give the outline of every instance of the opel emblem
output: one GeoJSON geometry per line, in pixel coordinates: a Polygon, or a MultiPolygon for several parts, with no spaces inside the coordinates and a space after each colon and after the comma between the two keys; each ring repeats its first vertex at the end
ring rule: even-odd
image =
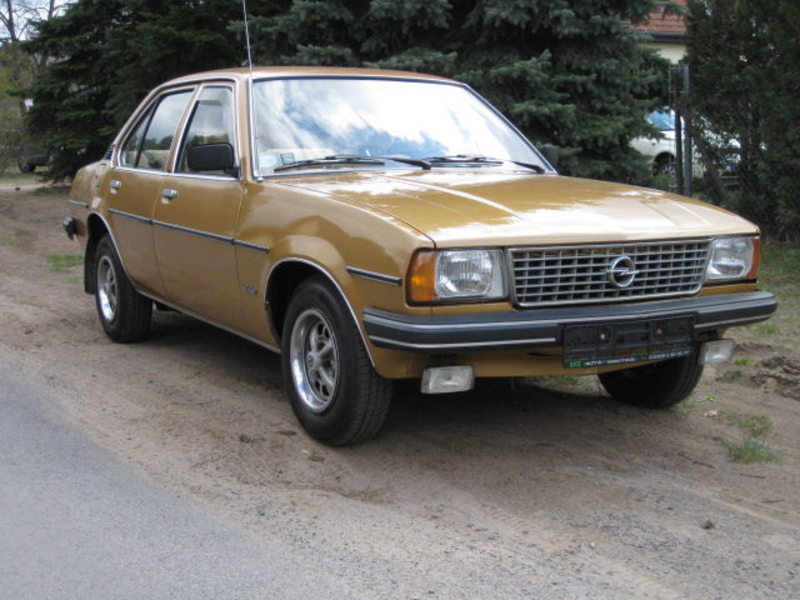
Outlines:
{"type": "Polygon", "coordinates": [[[634,280],[637,273],[633,261],[629,256],[623,255],[612,260],[606,272],[610,283],[616,287],[622,289],[630,287],[634,280]]]}

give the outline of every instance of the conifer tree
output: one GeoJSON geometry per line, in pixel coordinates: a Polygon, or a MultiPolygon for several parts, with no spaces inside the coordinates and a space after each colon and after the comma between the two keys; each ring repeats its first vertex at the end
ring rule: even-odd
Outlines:
{"type": "Polygon", "coordinates": [[[794,0],[777,0],[770,2],[751,0],[704,0],[690,2],[687,23],[690,35],[689,60],[692,75],[689,108],[705,135],[705,143],[720,154],[734,146],[740,190],[732,195],[735,210],[753,219],[766,231],[783,239],[800,239],[800,102],[800,45],[798,41],[798,24],[800,20],[800,4],[794,0]]]}
{"type": "Polygon", "coordinates": [[[82,165],[102,156],[109,142],[133,109],[156,84],[180,74],[226,66],[241,60],[242,48],[230,43],[227,23],[242,14],[238,3],[222,0],[79,0],[69,6],[63,15],[41,22],[33,39],[24,45],[32,55],[47,57],[46,64],[26,94],[35,101],[28,117],[29,128],[55,151],[50,175],[57,179],[70,176],[82,165]]]}
{"type": "Polygon", "coordinates": [[[630,139],[650,132],[642,115],[663,103],[661,90],[668,65],[638,43],[640,39],[631,31],[630,24],[642,20],[661,1],[653,0],[377,0],[345,3],[334,0],[294,0],[284,14],[259,18],[259,3],[251,3],[254,14],[253,37],[258,43],[256,57],[263,64],[308,64],[376,67],[428,72],[454,77],[472,85],[510,117],[534,142],[555,144],[562,148],[561,170],[570,174],[625,181],[647,181],[646,160],[629,146],[630,139]]]}
{"type": "MultiPolygon", "coordinates": [[[[648,172],[645,159],[629,147],[629,140],[649,130],[643,114],[662,103],[659,93],[666,64],[642,46],[630,27],[663,0],[318,0],[248,0],[254,56],[256,63],[361,66],[420,71],[450,76],[469,83],[507,114],[537,144],[552,143],[561,147],[563,173],[625,181],[642,181],[648,172]]],[[[27,44],[31,53],[49,57],[49,66],[30,89],[35,101],[31,122],[60,150],[54,174],[67,176],[80,165],[101,156],[110,138],[145,93],[160,81],[189,72],[243,64],[246,55],[242,31],[241,4],[233,0],[75,0],[63,14],[42,24],[36,38],[27,44]]]]}

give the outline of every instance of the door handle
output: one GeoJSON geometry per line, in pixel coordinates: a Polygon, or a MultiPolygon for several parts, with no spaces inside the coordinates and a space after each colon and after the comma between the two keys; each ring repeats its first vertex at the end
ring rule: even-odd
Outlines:
{"type": "Polygon", "coordinates": [[[168,200],[172,200],[178,196],[178,191],[173,189],[168,188],[164,188],[161,193],[163,198],[167,199],[168,200]]]}
{"type": "Polygon", "coordinates": [[[118,190],[121,186],[121,181],[117,180],[111,180],[109,184],[111,189],[114,190],[118,190]]]}

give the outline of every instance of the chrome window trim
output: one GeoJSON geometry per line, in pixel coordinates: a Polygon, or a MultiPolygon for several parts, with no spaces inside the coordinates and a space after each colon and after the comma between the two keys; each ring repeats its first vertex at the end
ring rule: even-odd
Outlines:
{"type": "Polygon", "coordinates": [[[313,267],[331,281],[343,300],[355,324],[364,345],[372,367],[375,368],[375,362],[370,348],[369,339],[366,335],[356,314],[346,294],[336,279],[321,265],[311,260],[297,257],[286,257],[278,261],[272,265],[267,276],[264,291],[264,298],[266,299],[272,275],[277,267],[283,263],[294,262],[305,264],[313,267]]]}
{"type": "Polygon", "coordinates": [[[209,180],[233,182],[238,182],[242,179],[229,175],[219,175],[196,173],[173,172],[166,174],[170,177],[173,177],[181,179],[192,179],[209,180]]]}
{"type": "MultiPolygon", "coordinates": [[[[259,183],[265,179],[269,179],[297,175],[297,172],[285,173],[273,173],[263,174],[259,172],[257,158],[257,132],[255,128],[255,117],[253,87],[256,83],[271,81],[297,79],[345,79],[402,81],[459,87],[467,91],[518,135],[542,162],[545,170],[543,174],[558,175],[557,169],[553,168],[530,140],[501,112],[466,83],[445,79],[428,78],[386,74],[378,75],[362,75],[347,73],[349,74],[318,74],[264,75],[246,78],[248,123],[250,143],[251,178],[259,183]]],[[[320,171],[307,172],[303,174],[319,174],[320,171]]],[[[346,172],[356,170],[351,167],[346,167],[346,172]]]]}
{"type": "MultiPolygon", "coordinates": [[[[148,118],[151,120],[160,101],[164,96],[191,91],[187,106],[191,105],[199,89],[197,84],[182,84],[174,88],[168,88],[152,94],[149,100],[145,101],[129,120],[121,132],[120,143],[114,142],[115,148],[112,160],[112,167],[126,167],[134,171],[140,172],[169,173],[172,160],[161,170],[142,167],[134,167],[122,164],[121,159],[122,153],[135,129],[145,114],[153,107],[153,111],[148,118]]],[[[180,139],[178,133],[181,132],[186,119],[186,111],[185,109],[176,129],[176,134],[171,143],[169,156],[173,158],[173,153],[177,140],[180,139]]],[[[149,122],[145,134],[149,128],[149,122]]]]}
{"type": "Polygon", "coordinates": [[[184,116],[180,132],[180,136],[176,135],[176,139],[180,140],[171,165],[170,176],[187,177],[202,179],[209,179],[229,181],[242,181],[244,173],[241,167],[241,143],[239,133],[238,100],[239,102],[238,87],[234,81],[222,80],[208,80],[198,84],[196,92],[190,101],[191,106],[184,116]],[[234,155],[239,176],[227,176],[178,172],[176,163],[179,155],[185,144],[185,137],[188,132],[188,127],[196,109],[199,97],[205,89],[218,87],[230,90],[232,94],[231,108],[232,114],[234,155]]]}
{"type": "MultiPolygon", "coordinates": [[[[112,143],[114,147],[111,159],[112,166],[116,168],[124,167],[119,160],[121,149],[144,113],[163,95],[188,90],[195,90],[202,85],[215,83],[229,85],[234,89],[234,111],[238,114],[236,102],[238,97],[238,78],[231,76],[221,75],[210,78],[206,74],[199,77],[188,77],[178,82],[166,82],[165,85],[152,90],[138,106],[128,119],[115,138],[112,143]]],[[[237,126],[236,134],[238,139],[239,130],[237,126]]],[[[131,168],[137,171],[145,169],[131,168]]]]}

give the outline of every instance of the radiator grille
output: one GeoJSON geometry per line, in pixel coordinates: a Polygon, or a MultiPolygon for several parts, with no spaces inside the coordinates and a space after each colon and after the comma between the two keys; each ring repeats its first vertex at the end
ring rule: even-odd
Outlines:
{"type": "Polygon", "coordinates": [[[688,241],[578,246],[516,248],[509,251],[513,275],[515,302],[521,306],[538,306],[564,304],[599,303],[695,294],[702,285],[709,249],[709,240],[692,240],[688,241]]]}

